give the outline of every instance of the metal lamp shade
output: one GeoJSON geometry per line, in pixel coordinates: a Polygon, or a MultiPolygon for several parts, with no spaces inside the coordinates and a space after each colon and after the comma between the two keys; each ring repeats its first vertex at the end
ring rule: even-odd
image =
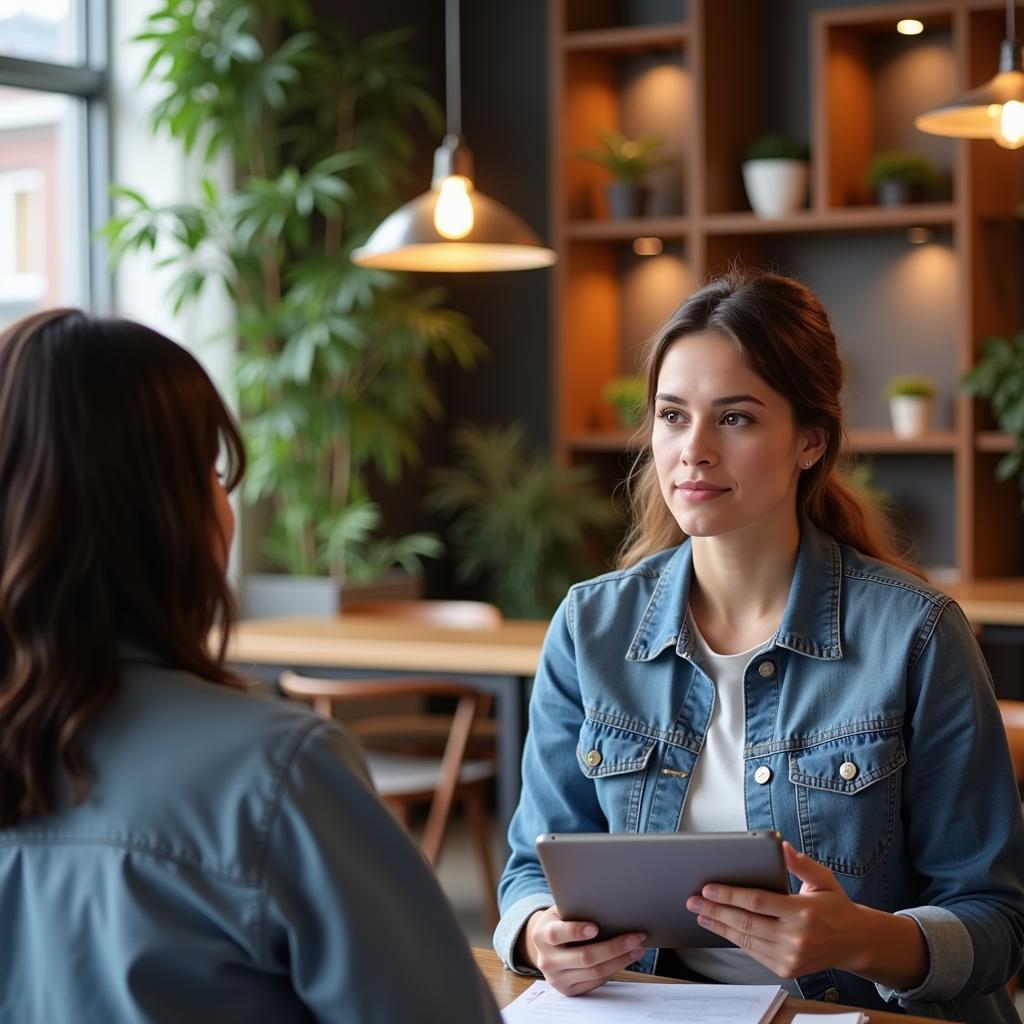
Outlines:
{"type": "Polygon", "coordinates": [[[1024,72],[1017,70],[1003,71],[983,85],[960,96],[941,107],[918,116],[915,120],[915,126],[921,131],[936,135],[969,138],[992,139],[994,122],[987,110],[992,105],[1001,105],[1011,101],[1024,102],[1024,72]]]}
{"type": "Polygon", "coordinates": [[[353,252],[352,261],[363,266],[402,271],[470,272],[533,269],[552,265],[557,259],[554,251],[543,246],[538,238],[522,220],[499,203],[474,190],[469,193],[474,211],[474,225],[462,239],[450,240],[442,236],[435,227],[434,212],[439,192],[433,189],[399,207],[378,226],[364,245],[353,252]]]}

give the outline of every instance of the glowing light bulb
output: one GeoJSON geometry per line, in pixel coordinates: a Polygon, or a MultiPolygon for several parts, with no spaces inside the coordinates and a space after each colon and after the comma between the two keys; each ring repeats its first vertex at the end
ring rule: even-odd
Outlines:
{"type": "Polygon", "coordinates": [[[924,26],[921,21],[917,19],[902,19],[897,22],[896,28],[899,33],[907,36],[922,34],[924,26]]]}
{"type": "Polygon", "coordinates": [[[464,238],[474,227],[474,214],[472,201],[469,195],[472,183],[468,178],[458,175],[447,176],[442,182],[434,210],[434,225],[440,235],[451,240],[464,238]]]}
{"type": "Polygon", "coordinates": [[[1012,100],[1000,105],[994,104],[989,109],[989,113],[993,120],[993,138],[997,143],[1005,148],[1013,150],[1024,146],[1024,103],[1016,100],[1012,100]]]}

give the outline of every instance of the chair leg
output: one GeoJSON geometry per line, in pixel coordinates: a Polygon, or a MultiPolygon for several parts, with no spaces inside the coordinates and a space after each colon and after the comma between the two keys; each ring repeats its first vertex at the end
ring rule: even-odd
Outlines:
{"type": "Polygon", "coordinates": [[[490,822],[485,805],[485,789],[481,784],[467,788],[464,805],[477,845],[480,859],[484,889],[484,914],[491,928],[496,927],[498,920],[498,910],[496,897],[497,883],[492,860],[492,842],[490,822]]]}

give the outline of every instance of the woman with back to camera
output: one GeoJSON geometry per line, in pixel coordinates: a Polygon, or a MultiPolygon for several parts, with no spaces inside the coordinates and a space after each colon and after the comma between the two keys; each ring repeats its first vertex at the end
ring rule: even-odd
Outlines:
{"type": "Polygon", "coordinates": [[[358,753],[341,729],[294,704],[248,695],[223,662],[234,605],[224,576],[235,523],[226,493],[241,479],[245,453],[236,426],[199,363],[180,346],[138,324],[60,309],[28,317],[0,335],[0,922],[0,1022],[303,1022],[498,1021],[498,1012],[424,859],[373,795],[358,753]],[[212,626],[223,626],[216,650],[207,645],[212,626]]]}
{"type": "Polygon", "coordinates": [[[687,298],[652,340],[647,360],[647,433],[651,451],[634,488],[635,523],[617,571],[573,587],[552,621],[533,690],[520,805],[510,827],[511,856],[502,878],[495,948],[513,970],[537,970],[566,994],[585,993],[625,966],[665,972],[676,957],[687,976],[735,983],[780,983],[797,995],[983,1024],[1018,1020],[1004,985],[1020,965],[1024,940],[1024,843],[1020,806],[988,671],[961,609],[902,562],[872,514],[835,474],[842,437],[842,366],[827,314],[813,294],[798,282],[768,273],[733,271],[687,298]],[[645,951],[641,934],[594,941],[594,922],[560,920],[533,848],[536,835],[549,832],[780,831],[794,893],[783,895],[717,884],[685,901],[704,927],[740,948],[645,951]]]}

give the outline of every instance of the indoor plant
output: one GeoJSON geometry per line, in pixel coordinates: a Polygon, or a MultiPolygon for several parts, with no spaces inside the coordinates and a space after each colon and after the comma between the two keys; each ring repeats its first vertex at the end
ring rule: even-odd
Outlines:
{"type": "Polygon", "coordinates": [[[1007,480],[1018,474],[1020,487],[1024,492],[1024,332],[1019,332],[1011,339],[991,337],[982,341],[982,355],[962,379],[962,387],[968,394],[989,399],[998,429],[1011,436],[1014,448],[1000,460],[996,468],[997,479],[1007,480]]]}
{"type": "Polygon", "coordinates": [[[865,183],[881,205],[892,206],[926,199],[934,186],[936,176],[933,166],[925,156],[909,151],[889,150],[876,153],[869,164],[865,183]]]}
{"type": "Polygon", "coordinates": [[[651,171],[668,161],[657,152],[664,141],[658,136],[650,135],[637,139],[631,139],[614,130],[599,129],[596,133],[600,142],[600,147],[582,150],[578,154],[580,158],[596,163],[610,172],[614,180],[605,187],[611,217],[618,218],[640,216],[644,213],[647,194],[643,181],[651,171]]]}
{"type": "Polygon", "coordinates": [[[762,218],[777,218],[782,217],[802,207],[807,199],[809,151],[805,143],[781,133],[767,133],[758,137],[747,148],[742,168],[743,181],[749,202],[755,214],[762,218]]]}
{"type": "Polygon", "coordinates": [[[888,399],[893,430],[897,437],[906,438],[919,437],[927,433],[931,425],[932,409],[936,390],[934,382],[929,378],[916,375],[893,376],[888,382],[885,389],[885,394],[888,399]]]}
{"type": "Polygon", "coordinates": [[[170,296],[177,309],[194,300],[211,281],[224,286],[233,303],[239,348],[235,374],[250,460],[244,496],[273,506],[272,526],[263,548],[275,566],[291,573],[329,574],[351,581],[366,580],[394,563],[415,569],[419,557],[439,552],[439,540],[427,535],[381,538],[381,513],[368,492],[368,471],[393,484],[418,452],[416,435],[425,418],[442,412],[426,369],[433,358],[471,365],[483,348],[463,317],[443,307],[442,292],[412,286],[405,277],[352,265],[349,255],[393,206],[414,146],[408,132],[420,121],[439,131],[440,116],[406,50],[407,32],[393,32],[356,40],[340,27],[315,21],[304,0],[189,4],[165,0],[138,38],[153,50],[144,75],[167,86],[166,96],[151,113],[151,128],[175,136],[207,166],[226,152],[234,166],[234,188],[222,193],[204,179],[200,199],[157,208],[138,192],[119,189],[121,213],[103,229],[114,261],[131,249],[160,246],[176,273],[170,296]]]}
{"type": "Polygon", "coordinates": [[[624,429],[631,429],[639,426],[643,421],[646,403],[646,382],[638,376],[619,376],[609,381],[605,386],[602,393],[605,401],[615,409],[620,426],[624,429]]]}
{"type": "Polygon", "coordinates": [[[511,617],[548,618],[571,584],[602,569],[588,554],[588,538],[599,537],[618,519],[610,500],[600,495],[586,466],[561,470],[553,459],[530,450],[522,423],[484,428],[464,423],[452,434],[453,464],[433,471],[434,486],[427,499],[426,507],[451,519],[446,535],[456,562],[456,576],[464,582],[482,581],[489,599],[511,617]]]}

